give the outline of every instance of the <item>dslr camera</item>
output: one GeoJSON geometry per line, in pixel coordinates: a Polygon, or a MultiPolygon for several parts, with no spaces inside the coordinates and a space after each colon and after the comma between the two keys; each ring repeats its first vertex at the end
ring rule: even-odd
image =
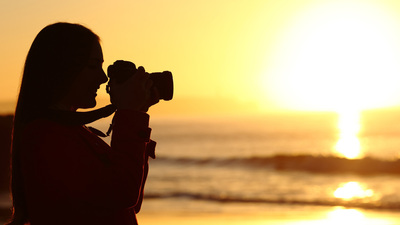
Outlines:
{"type": "MultiPolygon", "coordinates": [[[[118,83],[122,83],[129,79],[132,75],[133,76],[137,69],[134,63],[129,61],[117,60],[114,64],[110,65],[107,70],[107,74],[109,78],[109,82],[106,87],[107,93],[110,93],[110,82],[114,80],[118,83]]],[[[153,87],[155,87],[159,94],[159,99],[167,101],[171,100],[173,97],[173,79],[171,71],[165,71],[161,72],[149,73],[149,79],[151,79],[153,83],[153,87]]]]}

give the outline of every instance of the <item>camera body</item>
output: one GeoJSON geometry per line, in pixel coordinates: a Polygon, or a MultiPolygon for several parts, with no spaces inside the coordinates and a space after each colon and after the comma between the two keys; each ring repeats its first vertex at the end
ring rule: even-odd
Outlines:
{"type": "MultiPolygon", "coordinates": [[[[110,93],[110,88],[109,83],[114,80],[118,83],[122,83],[129,79],[132,75],[133,76],[137,69],[134,63],[129,61],[117,60],[114,64],[110,65],[107,70],[107,74],[109,78],[109,82],[107,85],[107,93],[110,93]]],[[[165,71],[161,72],[149,73],[149,79],[151,79],[153,83],[153,87],[155,87],[159,94],[159,99],[167,101],[171,100],[173,97],[173,79],[171,71],[165,71]]]]}

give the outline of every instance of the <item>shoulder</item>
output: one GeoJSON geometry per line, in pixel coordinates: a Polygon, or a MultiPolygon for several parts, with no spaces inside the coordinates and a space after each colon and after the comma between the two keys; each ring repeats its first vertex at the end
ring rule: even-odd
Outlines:
{"type": "Polygon", "coordinates": [[[71,130],[72,127],[66,126],[49,120],[41,119],[37,119],[27,124],[24,129],[24,133],[28,133],[35,134],[44,133],[63,132],[68,132],[66,131],[71,130]]]}
{"type": "Polygon", "coordinates": [[[70,138],[74,136],[74,129],[76,132],[76,126],[68,126],[57,123],[49,120],[42,119],[38,119],[31,122],[26,125],[23,131],[23,139],[26,141],[41,141],[44,139],[48,139],[53,140],[68,137],[70,138]]]}

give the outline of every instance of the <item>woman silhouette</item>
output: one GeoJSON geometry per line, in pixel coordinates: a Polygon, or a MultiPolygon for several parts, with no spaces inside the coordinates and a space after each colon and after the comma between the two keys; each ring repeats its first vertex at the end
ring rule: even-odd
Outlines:
{"type": "Polygon", "coordinates": [[[122,84],[112,84],[111,101],[117,110],[114,117],[111,147],[103,141],[83,125],[68,122],[78,108],[90,108],[96,105],[96,92],[100,85],[108,80],[102,68],[103,56],[98,36],[82,25],[66,23],[57,23],[45,27],[36,37],[30,49],[26,59],[14,121],[12,149],[12,180],[11,189],[13,201],[13,214],[10,225],[30,224],[35,225],[81,225],[103,225],[126,225],[137,224],[135,213],[139,212],[143,196],[143,191],[148,169],[148,148],[154,147],[150,139],[149,117],[146,112],[148,107],[157,102],[157,97],[151,88],[152,83],[141,66],[128,81],[122,84]],[[62,118],[48,112],[73,112],[62,118]]]}

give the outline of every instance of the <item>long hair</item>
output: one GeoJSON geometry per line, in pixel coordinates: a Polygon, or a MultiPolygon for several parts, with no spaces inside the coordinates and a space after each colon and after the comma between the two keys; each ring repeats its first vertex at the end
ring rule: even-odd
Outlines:
{"type": "Polygon", "coordinates": [[[20,161],[20,155],[21,137],[24,127],[30,122],[38,118],[50,107],[58,102],[67,92],[77,75],[85,66],[89,58],[94,43],[99,42],[99,37],[89,29],[79,24],[63,23],[56,23],[47,26],[39,32],[33,42],[26,58],[18,100],[15,112],[11,153],[12,158],[11,175],[11,191],[13,206],[13,214],[9,225],[22,225],[29,222],[28,214],[24,190],[24,180],[22,176],[20,161]]]}

